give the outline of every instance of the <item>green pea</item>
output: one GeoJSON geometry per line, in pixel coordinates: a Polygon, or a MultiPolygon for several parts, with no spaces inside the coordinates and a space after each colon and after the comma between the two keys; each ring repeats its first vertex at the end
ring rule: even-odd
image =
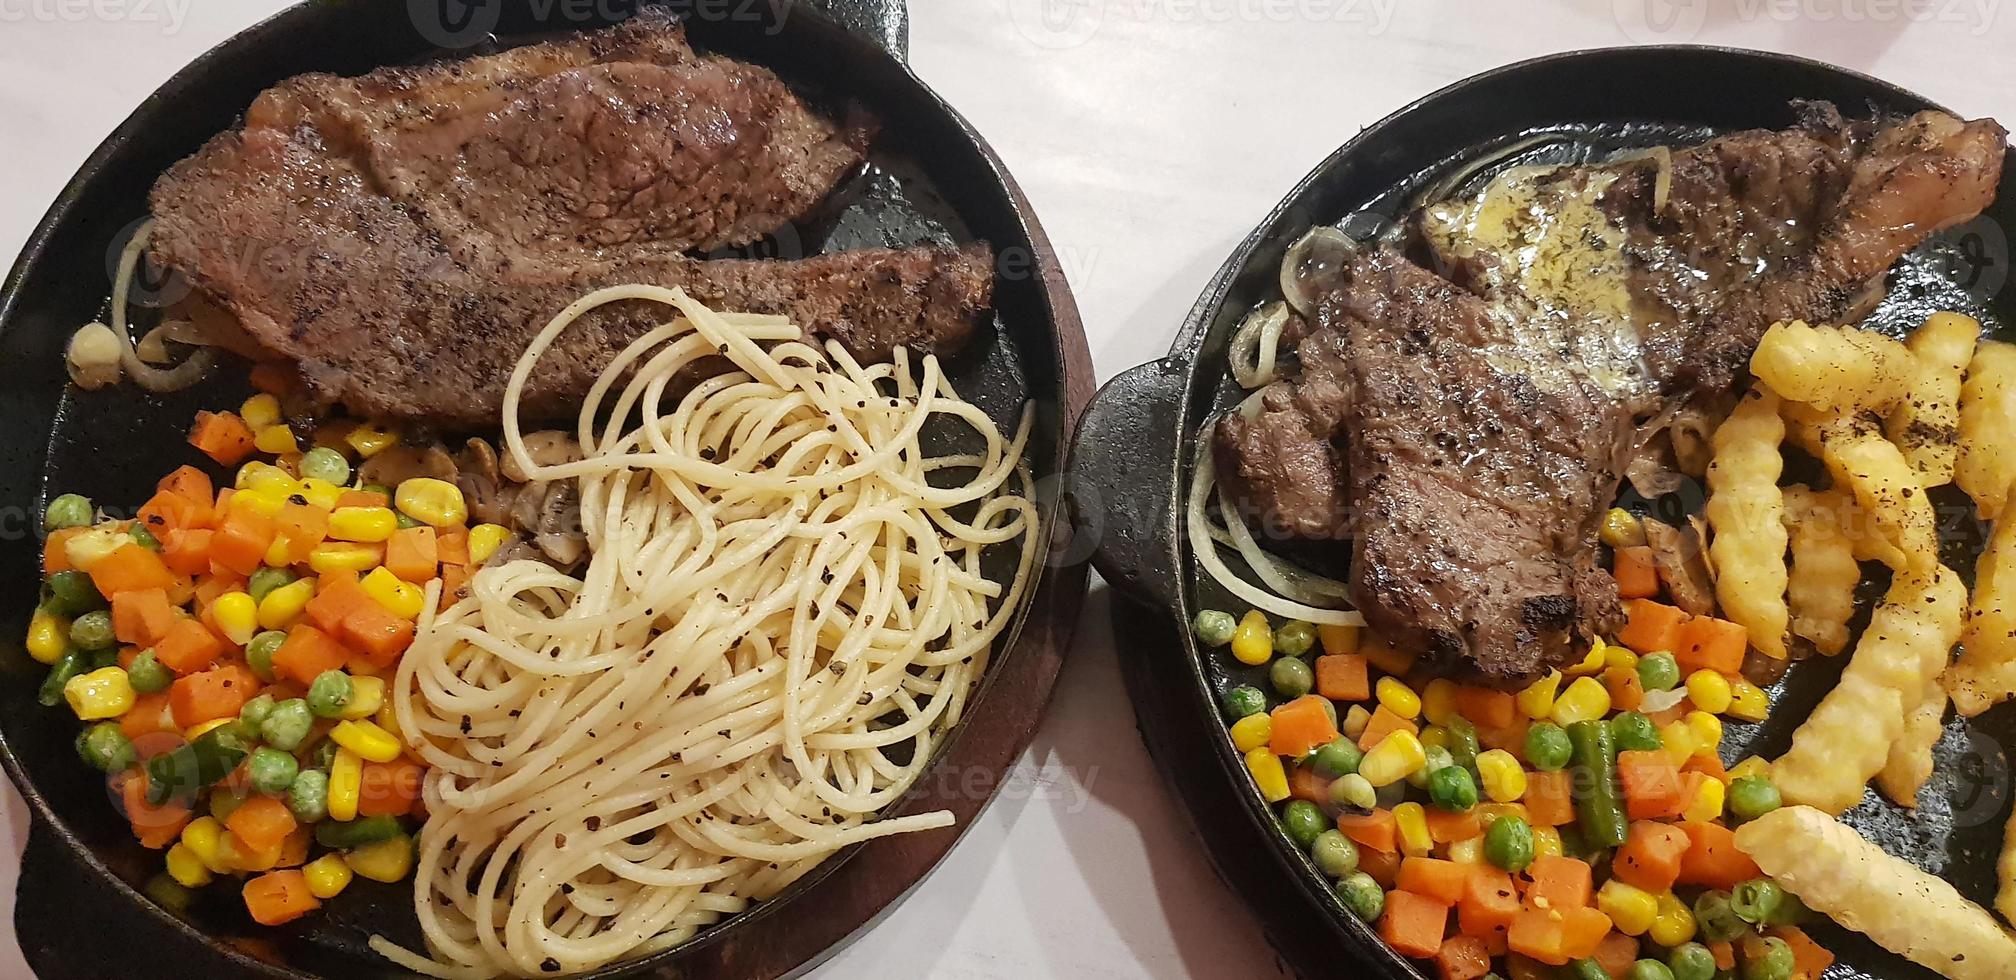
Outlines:
{"type": "Polygon", "coordinates": [[[1272,685],[1281,696],[1290,699],[1297,698],[1309,693],[1314,684],[1313,672],[1305,661],[1292,657],[1281,657],[1274,660],[1269,672],[1272,685]]]}
{"type": "Polygon", "coordinates": [[[1355,844],[1332,826],[1323,830],[1314,836],[1309,846],[1310,855],[1320,871],[1328,877],[1342,878],[1356,871],[1359,863],[1359,853],[1355,844]]]}
{"type": "Polygon", "coordinates": [[[1674,975],[1667,965],[1652,959],[1642,959],[1635,962],[1626,976],[1625,980],[1675,980],[1674,975]]]}
{"type": "Polygon", "coordinates": [[[95,507],[89,498],[73,493],[65,493],[51,500],[46,507],[43,521],[45,529],[50,531],[87,526],[93,523],[95,507]]]}
{"type": "Polygon", "coordinates": [[[1567,980],[1610,980],[1608,972],[1595,960],[1586,958],[1572,961],[1566,972],[1567,980]]]}
{"type": "Polygon", "coordinates": [[[1776,936],[1763,939],[1761,946],[1746,944],[1742,973],[1743,980],[1790,980],[1795,966],[1795,958],[1789,944],[1776,936]]]}
{"type": "Polygon", "coordinates": [[[1767,879],[1754,879],[1737,885],[1731,892],[1730,901],[1731,910],[1743,921],[1754,925],[1770,923],[1777,914],[1785,894],[1781,886],[1767,879]]]}
{"type": "Polygon", "coordinates": [[[1429,790],[1431,777],[1440,770],[1454,765],[1453,755],[1444,747],[1438,745],[1426,747],[1424,764],[1407,776],[1407,783],[1418,789],[1429,790]]]}
{"type": "Polygon", "coordinates": [[[116,639],[110,613],[101,609],[81,615],[71,622],[69,637],[72,644],[81,649],[88,651],[104,650],[115,645],[116,639]]]}
{"type": "Polygon", "coordinates": [[[262,694],[244,703],[238,716],[242,722],[250,726],[256,735],[259,727],[271,713],[276,704],[275,699],[269,694],[262,694]]]}
{"type": "Polygon", "coordinates": [[[1727,804],[1730,812],[1741,821],[1753,820],[1782,807],[1782,797],[1780,791],[1769,778],[1758,776],[1738,778],[1730,783],[1727,804]]]}
{"type": "Polygon", "coordinates": [[[291,754],[271,747],[261,747],[252,753],[248,766],[252,787],[262,793],[275,794],[290,791],[299,771],[298,763],[291,754]]]}
{"type": "Polygon", "coordinates": [[[164,873],[150,878],[142,888],[148,898],[163,908],[179,914],[187,911],[194,899],[194,893],[164,873]]]}
{"type": "Polygon", "coordinates": [[[313,823],[324,819],[327,815],[328,775],[320,770],[308,769],[299,772],[288,791],[287,803],[291,812],[301,823],[313,823]]]}
{"type": "Polygon", "coordinates": [[[1310,762],[1319,774],[1334,779],[1356,772],[1362,760],[1363,754],[1356,744],[1347,738],[1341,737],[1318,749],[1312,756],[1310,762]]]}
{"type": "Polygon", "coordinates": [[[136,692],[144,694],[157,693],[168,688],[175,679],[174,673],[161,662],[151,648],[138,653],[127,669],[129,682],[136,692]]]}
{"type": "Polygon", "coordinates": [[[1681,671],[1673,654],[1665,651],[1658,651],[1646,655],[1640,658],[1637,667],[1642,687],[1648,691],[1662,691],[1671,690],[1678,686],[1681,681],[1681,671]]]}
{"type": "Polygon", "coordinates": [[[1675,980],[1714,980],[1717,969],[1714,955],[1706,946],[1698,942],[1686,942],[1672,949],[1668,955],[1667,964],[1675,980]]]}
{"type": "Polygon", "coordinates": [[[129,530],[129,536],[133,542],[148,550],[155,551],[161,550],[162,545],[158,538],[142,523],[136,521],[129,530]]]}
{"type": "Polygon", "coordinates": [[[1298,799],[1287,804],[1282,811],[1281,820],[1285,833],[1301,847],[1307,848],[1328,825],[1328,821],[1320,808],[1310,801],[1298,799]]]}
{"type": "Polygon", "coordinates": [[[1618,714],[1609,721],[1618,751],[1655,751],[1663,748],[1663,741],[1654,722],[1645,714],[1635,711],[1626,711],[1618,714]]]}
{"type": "Polygon", "coordinates": [[[307,693],[307,705],[314,715],[325,718],[336,718],[348,705],[354,693],[354,686],[348,674],[340,669],[333,669],[324,672],[315,678],[307,693]]]}
{"type": "Polygon", "coordinates": [[[75,570],[67,570],[49,575],[46,585],[52,601],[52,611],[64,616],[75,616],[89,611],[106,608],[106,600],[87,573],[75,570]]]}
{"type": "Polygon", "coordinates": [[[300,476],[305,479],[320,479],[339,486],[347,484],[351,474],[351,467],[342,454],[328,447],[316,447],[306,452],[298,463],[300,476]]]}
{"type": "Polygon", "coordinates": [[[1478,790],[1474,778],[1462,767],[1451,764],[1431,774],[1429,787],[1431,800],[1435,806],[1446,811],[1459,813],[1467,812],[1478,804],[1478,790]]]}
{"type": "Polygon", "coordinates": [[[1460,716],[1453,716],[1444,726],[1447,733],[1447,750],[1451,757],[1453,764],[1474,772],[1476,768],[1476,758],[1480,754],[1481,746],[1475,726],[1468,720],[1460,716]]]}
{"type": "Polygon", "coordinates": [[[208,799],[210,815],[221,822],[225,822],[250,798],[247,794],[234,791],[220,785],[212,790],[208,799]]]}
{"type": "Polygon", "coordinates": [[[259,726],[260,738],[270,746],[285,751],[294,751],[306,740],[313,728],[314,718],[309,706],[303,699],[293,698],[278,703],[268,713],[259,726]]]}
{"type": "Polygon", "coordinates": [[[1560,770],[1566,767],[1573,755],[1573,746],[1564,729],[1550,722],[1542,721],[1530,726],[1526,735],[1525,752],[1528,761],[1538,770],[1551,772],[1560,770]]]}
{"type": "Polygon", "coordinates": [[[1240,685],[1227,690],[1223,696],[1225,711],[1234,721],[1266,710],[1266,697],[1260,690],[1250,685],[1240,685]]]}
{"type": "Polygon", "coordinates": [[[1748,927],[1733,907],[1728,893],[1717,890],[1708,890],[1695,899],[1694,910],[1701,937],[1710,942],[1732,941],[1747,931],[1748,927]]]}
{"type": "Polygon", "coordinates": [[[1309,623],[1293,619],[1274,631],[1273,638],[1275,652],[1281,656],[1294,658],[1302,656],[1310,651],[1317,639],[1315,627],[1309,623]]]}
{"type": "Polygon", "coordinates": [[[294,582],[297,577],[288,569],[263,566],[253,572],[249,578],[246,591],[256,602],[261,601],[274,590],[294,582]]]}
{"type": "Polygon", "coordinates": [[[1378,882],[1365,872],[1359,871],[1344,877],[1335,888],[1336,894],[1349,911],[1363,921],[1370,922],[1379,918],[1385,908],[1385,895],[1378,882]]]}
{"type": "Polygon", "coordinates": [[[1516,873],[1525,870],[1535,858],[1535,840],[1531,826],[1525,818],[1515,815],[1505,815],[1492,822],[1485,832],[1484,855],[1489,863],[1506,871],[1516,873]]]}
{"type": "Polygon", "coordinates": [[[76,750],[85,763],[102,772],[115,773],[130,767],[136,759],[136,753],[133,745],[116,722],[107,721],[91,726],[80,733],[76,741],[76,750]]]}
{"type": "Polygon", "coordinates": [[[248,664],[257,676],[263,680],[272,681],[275,677],[272,661],[274,656],[287,639],[287,633],[277,630],[268,630],[255,635],[247,645],[246,654],[248,664]]]}
{"type": "Polygon", "coordinates": [[[1236,630],[1237,622],[1232,615],[1224,611],[1207,609],[1199,612],[1193,620],[1193,632],[1200,642],[1212,647],[1220,647],[1230,642],[1236,630]]]}

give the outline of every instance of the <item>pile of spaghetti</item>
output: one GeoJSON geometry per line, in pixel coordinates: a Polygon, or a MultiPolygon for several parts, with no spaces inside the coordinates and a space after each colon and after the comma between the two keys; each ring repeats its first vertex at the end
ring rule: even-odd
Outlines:
{"type": "Polygon", "coordinates": [[[779,891],[840,848],[871,838],[950,825],[946,812],[875,819],[912,785],[961,711],[1030,580],[1039,520],[1022,459],[1028,419],[1011,439],[951,390],[934,359],[862,366],[837,345],[811,346],[785,318],[714,312],[675,289],[627,285],[597,292],[570,306],[540,334],[517,365],[505,400],[505,446],[533,481],[578,480],[581,517],[593,556],[576,576],[527,560],[482,569],[451,607],[431,595],[418,638],[399,669],[394,694],[399,723],[431,767],[414,899],[431,956],[424,958],[375,938],[376,948],[405,966],[435,976],[543,975],[580,971],[669,947],[779,891]],[[526,452],[516,414],[523,383],[553,340],[586,311],[613,301],[664,303],[676,317],[630,346],[600,377],[578,415],[582,460],[541,467],[526,452]],[[930,455],[934,416],[974,445],[966,455],[930,455]],[[697,361],[718,355],[734,365],[677,395],[697,361]],[[999,547],[1009,571],[990,579],[981,558],[999,547]]]}

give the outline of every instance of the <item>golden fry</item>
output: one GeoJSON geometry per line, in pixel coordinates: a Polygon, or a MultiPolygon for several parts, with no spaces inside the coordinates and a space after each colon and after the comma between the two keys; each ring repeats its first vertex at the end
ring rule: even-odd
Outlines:
{"type": "Polygon", "coordinates": [[[1843,927],[1863,933],[1880,945],[1952,980],[2003,980],[2016,975],[2016,942],[1986,910],[1964,899],[1951,884],[1887,853],[1846,825],[1810,807],[1787,806],[1743,825],[1736,833],[1736,846],[1750,856],[1768,876],[1813,909],[1829,916],[1843,927]]]}
{"type": "Polygon", "coordinates": [[[1970,605],[1962,657],[1946,674],[1944,684],[1961,714],[1972,718],[2005,699],[2016,697],[2016,520],[1997,520],[1988,543],[1977,560],[1974,592],[1970,605]]]}
{"type": "Polygon", "coordinates": [[[1897,404],[1886,421],[1886,433],[1897,443],[1925,487],[1939,486],[1952,481],[1958,452],[1955,442],[1959,417],[1959,402],[1963,376],[1980,336],[1980,324],[1972,318],[1958,313],[1934,313],[1905,343],[1916,359],[1917,368],[1906,394],[1897,404]]]}
{"type": "Polygon", "coordinates": [[[1751,360],[1752,373],[1782,397],[1826,411],[1847,411],[1886,407],[1900,400],[1909,389],[1917,368],[1909,349],[1887,336],[1850,327],[1810,326],[1801,321],[1775,323],[1764,335],[1751,360]]]}
{"type": "Polygon", "coordinates": [[[1786,593],[1792,633],[1810,640],[1822,654],[1835,655],[1845,648],[1849,637],[1848,624],[1855,611],[1855,590],[1861,579],[1861,570],[1848,529],[1843,525],[1839,504],[1853,501],[1844,494],[1816,492],[1802,485],[1784,488],[1785,522],[1789,531],[1791,556],[1786,593]]]}
{"type": "MultiPolygon", "coordinates": [[[[1919,790],[1929,778],[1934,768],[1933,749],[1943,731],[1943,718],[1948,701],[1946,693],[1936,683],[1929,686],[1923,700],[1906,717],[1901,735],[1891,748],[1885,764],[1876,777],[1877,786],[1894,804],[1915,809],[1919,790]]],[[[1939,656],[1931,675],[1936,679],[1938,669],[1944,669],[1947,657],[1939,656]]]]}
{"type": "Polygon", "coordinates": [[[1981,342],[1970,362],[1960,398],[1957,457],[1954,481],[1973,498],[1983,518],[1995,520],[2016,477],[2016,345],[1993,341],[1981,342]]]}
{"type": "Polygon", "coordinates": [[[1725,617],[1748,628],[1751,643],[1762,653],[1781,659],[1786,657],[1785,636],[1788,627],[1785,508],[1777,483],[1784,467],[1780,449],[1785,433],[1778,396],[1762,387],[1751,389],[1713,436],[1714,456],[1706,474],[1710,492],[1705,512],[1714,535],[1709,548],[1717,572],[1716,593],[1725,617]]]}
{"type": "Polygon", "coordinates": [[[1801,404],[1786,408],[1787,420],[1803,444],[1814,445],[1838,484],[1847,487],[1866,511],[1877,534],[1867,541],[1869,557],[1882,561],[1894,570],[1926,571],[1937,562],[1936,518],[1932,505],[1905,457],[1866,416],[1853,413],[1820,411],[1801,404]]]}

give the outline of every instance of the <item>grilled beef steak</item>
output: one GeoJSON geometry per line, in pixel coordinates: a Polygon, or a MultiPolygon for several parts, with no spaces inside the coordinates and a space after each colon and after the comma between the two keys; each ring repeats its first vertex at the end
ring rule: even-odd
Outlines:
{"type": "Polygon", "coordinates": [[[1305,538],[1353,538],[1352,597],[1373,628],[1393,643],[1425,652],[1436,665],[1500,687],[1520,685],[1576,656],[1577,641],[1620,625],[1615,583],[1598,562],[1597,527],[1631,459],[1682,405],[1728,397],[1765,327],[1779,319],[1833,322],[1903,254],[1935,231],[1973,218],[1993,199],[2004,150],[2000,127],[1928,112],[1884,127],[1849,124],[1818,104],[1789,132],[1744,132],[1671,154],[1670,171],[1654,160],[1506,174],[1470,202],[1454,202],[1418,216],[1418,239],[1451,277],[1436,274],[1390,247],[1364,249],[1333,276],[1297,348],[1302,371],[1264,391],[1255,417],[1228,416],[1218,429],[1214,458],[1250,520],[1263,529],[1305,538]],[[1332,478],[1289,483],[1319,468],[1332,478]]]}
{"type": "MultiPolygon", "coordinates": [[[[815,114],[765,69],[692,52],[676,22],[655,7],[615,29],[469,61],[379,71],[355,80],[309,74],[263,93],[238,131],[226,133],[169,171],[154,187],[155,257],[233,313],[262,347],[297,364],[314,400],[375,417],[481,427],[496,423],[509,370],[536,332],[571,302],[599,287],[635,282],[681,287],[710,306],[790,315],[813,332],[839,339],[863,358],[886,359],[896,345],[943,353],[961,346],[992,299],[992,257],[985,247],[848,252],[793,262],[694,259],[686,251],[749,243],[805,214],[860,163],[865,131],[839,127],[815,114]]],[[[528,383],[522,410],[536,419],[568,415],[611,355],[667,316],[661,306],[627,302],[598,309],[564,333],[528,383]]]]}

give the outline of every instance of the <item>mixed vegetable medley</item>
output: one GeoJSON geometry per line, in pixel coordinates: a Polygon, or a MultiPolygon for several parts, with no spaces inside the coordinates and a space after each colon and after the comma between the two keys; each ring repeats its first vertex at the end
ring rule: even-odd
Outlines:
{"type": "Polygon", "coordinates": [[[1241,684],[1222,695],[1232,740],[1262,797],[1277,808],[1282,829],[1335,884],[1336,897],[1399,953],[1432,963],[1442,980],[1718,980],[1818,980],[1834,958],[1799,927],[1807,910],[1734,845],[1734,827],[1780,808],[1781,796],[1760,759],[1725,769],[1719,754],[1725,720],[1761,722],[1769,708],[1765,693],[1740,673],[1748,645],[1745,627],[1664,604],[1635,517],[1617,510],[1604,523],[1629,621],[1612,643],[1599,639],[1582,662],[1513,693],[1467,686],[1416,671],[1412,658],[1361,629],[1288,622],[1275,628],[1263,613],[1200,612],[1192,625],[1199,639],[1267,672],[1271,692],[1241,684]]]}
{"type": "Polygon", "coordinates": [[[65,706],[86,724],[75,745],[85,763],[103,772],[141,844],[165,851],[166,872],[148,890],[173,908],[217,877],[239,877],[250,917],[268,926],[297,919],[344,890],[355,875],[392,883],[411,873],[424,767],[404,745],[386,684],[413,635],[429,582],[451,593],[509,537],[499,525],[467,526],[467,504],[453,482],[417,477],[393,487],[361,486],[351,465],[397,443],[397,435],[357,423],[328,423],[303,447],[271,394],[259,394],[234,413],[200,413],[188,441],[219,465],[237,468],[232,485],[216,488],[206,471],[187,465],[168,475],[132,520],[109,520],[83,495],[63,493],[45,507],[44,592],[26,635],[29,654],[51,668],[39,694],[43,705],[65,706]]]}

